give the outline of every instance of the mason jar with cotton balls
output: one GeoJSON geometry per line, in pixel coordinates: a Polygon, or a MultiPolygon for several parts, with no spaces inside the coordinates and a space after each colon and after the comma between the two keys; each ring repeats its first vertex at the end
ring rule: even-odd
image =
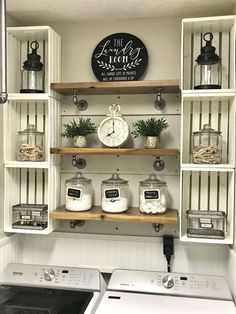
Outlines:
{"type": "Polygon", "coordinates": [[[84,177],[79,171],[75,176],[65,181],[66,189],[66,197],[65,206],[67,210],[72,211],[85,211],[91,209],[93,204],[93,191],[92,180],[84,177]]]}
{"type": "Polygon", "coordinates": [[[106,212],[113,213],[117,213],[124,212],[128,210],[129,196],[129,188],[128,181],[121,178],[118,174],[114,173],[109,179],[102,181],[102,197],[101,195],[102,201],[102,210],[106,212]]]}
{"type": "Polygon", "coordinates": [[[167,203],[166,199],[167,193],[167,186],[166,182],[164,182],[158,179],[157,178],[155,174],[151,174],[148,178],[142,181],[140,181],[139,188],[139,206],[140,212],[150,214],[160,214],[165,212],[167,207],[167,203]]]}

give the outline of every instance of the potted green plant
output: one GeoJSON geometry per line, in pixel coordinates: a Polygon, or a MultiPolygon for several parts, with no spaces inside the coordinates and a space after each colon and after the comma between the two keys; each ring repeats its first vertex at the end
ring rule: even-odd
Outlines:
{"type": "Polygon", "coordinates": [[[168,128],[168,124],[164,118],[158,119],[152,117],[146,120],[141,119],[133,123],[134,130],[130,133],[134,135],[134,138],[141,136],[145,138],[145,147],[148,148],[156,148],[160,140],[160,136],[162,131],[168,128]]]}
{"type": "Polygon", "coordinates": [[[63,125],[65,129],[64,131],[61,135],[64,137],[71,138],[73,141],[75,146],[80,147],[85,147],[86,145],[86,137],[87,135],[96,133],[97,129],[97,128],[90,118],[86,118],[86,119],[81,117],[77,123],[74,119],[68,124],[63,124],[63,125]]]}

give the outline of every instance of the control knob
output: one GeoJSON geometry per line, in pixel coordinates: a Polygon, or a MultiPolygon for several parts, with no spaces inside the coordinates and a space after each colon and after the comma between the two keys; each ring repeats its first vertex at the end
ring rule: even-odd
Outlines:
{"type": "Polygon", "coordinates": [[[174,286],[174,282],[173,278],[169,275],[166,275],[166,276],[162,278],[162,283],[165,288],[168,289],[172,288],[174,286]]]}
{"type": "Polygon", "coordinates": [[[55,273],[53,269],[51,268],[49,269],[47,269],[44,273],[44,279],[47,281],[53,281],[55,278],[55,273]]]}

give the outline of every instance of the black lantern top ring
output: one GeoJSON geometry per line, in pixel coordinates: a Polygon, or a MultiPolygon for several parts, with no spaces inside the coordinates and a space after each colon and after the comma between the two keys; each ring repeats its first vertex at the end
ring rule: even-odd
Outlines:
{"type": "Polygon", "coordinates": [[[203,39],[205,40],[206,44],[205,46],[201,48],[201,54],[197,57],[196,62],[201,65],[208,64],[214,64],[219,63],[221,62],[221,58],[215,53],[216,48],[213,45],[212,47],[213,34],[210,32],[208,32],[203,35],[203,39]],[[209,36],[209,39],[206,38],[209,36]]]}

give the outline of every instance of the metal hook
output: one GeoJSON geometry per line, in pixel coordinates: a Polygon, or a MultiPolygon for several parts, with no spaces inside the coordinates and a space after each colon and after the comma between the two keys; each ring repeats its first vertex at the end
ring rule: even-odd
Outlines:
{"type": "Polygon", "coordinates": [[[73,102],[77,107],[80,111],[85,111],[88,107],[88,103],[87,101],[83,99],[79,100],[78,97],[78,93],[79,92],[75,91],[73,93],[73,102]]]}
{"type": "Polygon", "coordinates": [[[153,165],[153,168],[157,171],[161,171],[165,168],[165,164],[163,160],[161,160],[159,156],[157,156],[155,161],[153,165]]]}
{"type": "Polygon", "coordinates": [[[83,220],[70,220],[69,225],[70,223],[70,228],[73,229],[77,226],[80,227],[84,225],[85,223],[85,221],[83,220]]]}
{"type": "Polygon", "coordinates": [[[158,110],[160,110],[164,109],[166,105],[166,101],[162,98],[161,93],[162,89],[157,89],[157,97],[154,103],[154,107],[158,110]]]}
{"type": "Polygon", "coordinates": [[[72,164],[73,166],[78,168],[80,169],[84,169],[86,166],[86,160],[82,158],[77,158],[75,154],[72,158],[72,164]]]}

